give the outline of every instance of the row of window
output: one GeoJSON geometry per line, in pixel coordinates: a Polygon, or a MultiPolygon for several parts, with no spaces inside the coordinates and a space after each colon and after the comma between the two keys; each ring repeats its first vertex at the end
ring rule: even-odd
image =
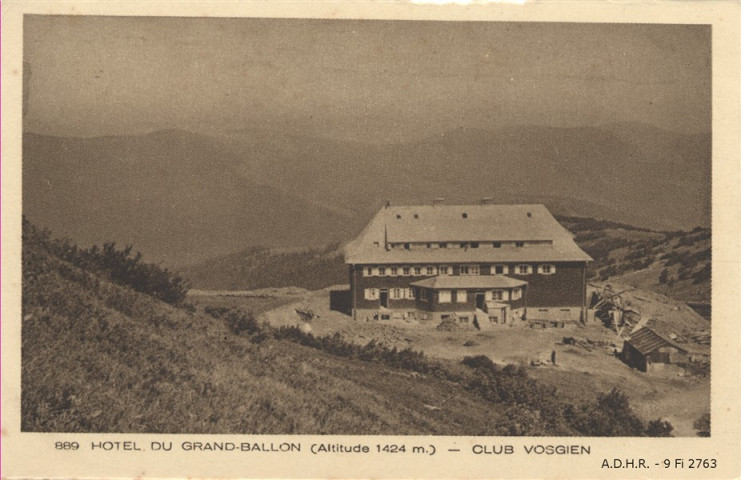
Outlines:
{"type": "MultiPolygon", "coordinates": [[[[424,276],[447,275],[453,274],[453,266],[440,265],[438,266],[368,266],[363,268],[363,274],[366,277],[377,276],[424,276]]],[[[481,275],[482,265],[459,265],[458,269],[459,275],[481,275]]],[[[519,264],[511,267],[513,274],[526,275],[533,273],[533,265],[529,264],[519,264]]],[[[537,267],[537,273],[546,275],[556,273],[556,266],[552,264],[539,264],[537,267]]],[[[489,265],[491,275],[510,273],[510,266],[509,265],[489,265]]]]}
{"type": "MultiPolygon", "coordinates": [[[[517,300],[522,298],[522,288],[515,288],[510,291],[502,289],[498,289],[484,292],[486,301],[502,301],[517,300]]],[[[455,297],[455,303],[466,303],[468,299],[468,292],[465,290],[438,290],[438,303],[452,303],[455,297]]],[[[388,291],[390,299],[395,300],[408,299],[415,300],[415,288],[390,288],[388,291]]],[[[381,290],[377,288],[365,288],[363,297],[367,300],[379,300],[381,290]]],[[[419,296],[421,301],[428,301],[428,290],[421,287],[419,296]]]]}
{"type": "MultiPolygon", "coordinates": [[[[457,248],[466,249],[470,248],[475,249],[482,247],[491,248],[523,248],[527,245],[551,245],[553,241],[487,241],[475,242],[397,242],[388,244],[389,248],[394,249],[403,249],[407,250],[414,249],[436,249],[457,248]]],[[[380,242],[375,242],[375,246],[380,246],[380,242]]]]}
{"type": "MultiPolygon", "coordinates": [[[[389,294],[389,298],[394,300],[409,299],[415,299],[415,292],[413,288],[392,288],[388,290],[389,294]]],[[[380,296],[380,289],[376,288],[366,288],[364,291],[364,298],[367,300],[378,300],[380,296]]]]}

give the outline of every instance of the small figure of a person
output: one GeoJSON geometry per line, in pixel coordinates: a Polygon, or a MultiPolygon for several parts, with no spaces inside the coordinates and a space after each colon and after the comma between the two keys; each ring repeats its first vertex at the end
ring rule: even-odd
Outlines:
{"type": "Polygon", "coordinates": [[[556,365],[556,353],[555,349],[553,349],[551,355],[551,361],[554,366],[556,365]]]}

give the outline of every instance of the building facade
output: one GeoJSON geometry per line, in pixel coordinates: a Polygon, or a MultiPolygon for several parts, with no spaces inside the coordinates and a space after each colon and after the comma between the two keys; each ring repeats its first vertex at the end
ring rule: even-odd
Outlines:
{"type": "Polygon", "coordinates": [[[622,355],[623,361],[630,366],[644,372],[663,369],[668,365],[683,363],[689,363],[690,357],[687,350],[663,337],[648,327],[644,327],[631,334],[630,338],[625,341],[623,345],[622,355]]]}
{"type": "Polygon", "coordinates": [[[352,315],[356,319],[413,318],[422,321],[438,321],[450,318],[479,327],[523,321],[546,321],[575,322],[586,318],[586,264],[592,259],[576,245],[571,236],[542,205],[481,205],[388,206],[381,209],[361,233],[346,247],[345,260],[349,270],[352,315]]]}

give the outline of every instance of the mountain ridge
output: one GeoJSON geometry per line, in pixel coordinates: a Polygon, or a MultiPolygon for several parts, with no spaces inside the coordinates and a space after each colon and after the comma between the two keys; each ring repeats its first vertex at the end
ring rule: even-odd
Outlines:
{"type": "Polygon", "coordinates": [[[261,134],[200,134],[174,129],[138,135],[85,138],[55,137],[25,132],[23,146],[23,210],[31,219],[84,245],[109,241],[134,244],[152,259],[174,265],[186,265],[256,245],[283,247],[318,245],[350,239],[385,202],[423,204],[440,195],[452,203],[470,203],[486,196],[499,203],[543,203],[556,214],[602,218],[660,230],[685,229],[709,223],[709,136],[677,134],[630,124],[614,126],[616,133],[599,127],[559,128],[536,126],[503,128],[498,130],[458,129],[413,142],[381,146],[288,134],[267,129],[261,134]]]}

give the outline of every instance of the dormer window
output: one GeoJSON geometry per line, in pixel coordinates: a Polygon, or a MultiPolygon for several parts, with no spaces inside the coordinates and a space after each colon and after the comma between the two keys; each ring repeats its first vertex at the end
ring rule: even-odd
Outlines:
{"type": "Polygon", "coordinates": [[[419,215],[415,213],[414,216],[413,214],[414,219],[418,219],[419,217],[419,215]]]}
{"type": "Polygon", "coordinates": [[[404,249],[409,250],[410,248],[410,243],[404,243],[404,249]]]}
{"type": "Polygon", "coordinates": [[[477,248],[479,247],[479,243],[477,242],[471,242],[470,247],[473,248],[477,248]]]}
{"type": "Polygon", "coordinates": [[[493,248],[501,248],[502,244],[501,242],[493,242],[493,248]]]}
{"type": "Polygon", "coordinates": [[[462,218],[466,219],[468,218],[468,214],[465,212],[463,213],[462,214],[462,218]]]}
{"type": "Polygon", "coordinates": [[[526,242],[520,241],[515,242],[515,244],[516,248],[520,248],[524,247],[525,243],[526,242]]]}
{"type": "Polygon", "coordinates": [[[397,219],[400,219],[401,217],[402,216],[397,213],[396,216],[397,219]]]}
{"type": "Polygon", "coordinates": [[[441,243],[439,243],[439,248],[447,248],[447,243],[443,242],[441,243]]]}

